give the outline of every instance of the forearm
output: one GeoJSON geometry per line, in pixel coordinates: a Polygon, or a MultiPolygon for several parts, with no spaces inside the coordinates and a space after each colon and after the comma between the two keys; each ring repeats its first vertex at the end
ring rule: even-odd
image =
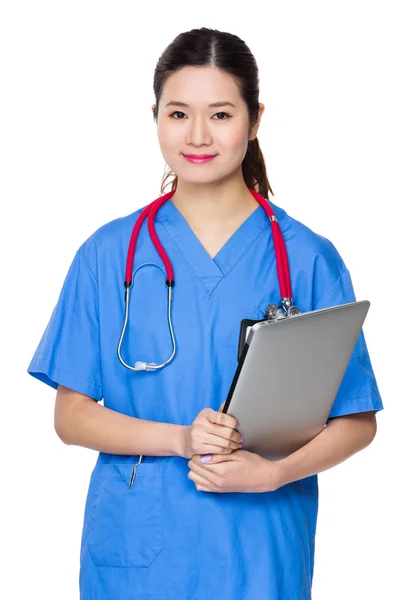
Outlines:
{"type": "Polygon", "coordinates": [[[92,401],[81,402],[70,409],[63,420],[65,425],[58,436],[67,444],[81,446],[107,453],[133,455],[174,456],[181,456],[183,444],[183,434],[184,426],[135,418],[113,410],[92,401]]]}
{"type": "Polygon", "coordinates": [[[273,486],[276,490],[283,485],[324,471],[342,462],[371,443],[376,433],[376,422],[374,413],[367,412],[331,419],[323,431],[307,444],[285,458],[274,462],[274,482],[273,486]]]}

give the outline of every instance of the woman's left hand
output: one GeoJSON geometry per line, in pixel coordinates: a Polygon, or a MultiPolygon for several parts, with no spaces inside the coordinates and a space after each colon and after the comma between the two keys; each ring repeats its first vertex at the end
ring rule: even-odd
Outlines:
{"type": "Polygon", "coordinates": [[[223,493],[228,492],[249,492],[247,493],[274,491],[280,486],[275,484],[276,477],[276,463],[268,460],[255,453],[239,449],[227,454],[213,454],[209,462],[204,463],[200,462],[201,455],[197,454],[188,461],[189,470],[188,478],[195,482],[197,490],[202,491],[223,493]]]}

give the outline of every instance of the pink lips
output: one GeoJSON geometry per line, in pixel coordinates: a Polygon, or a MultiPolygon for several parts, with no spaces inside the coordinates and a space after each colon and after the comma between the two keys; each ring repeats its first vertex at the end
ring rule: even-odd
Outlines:
{"type": "Polygon", "coordinates": [[[214,158],[217,155],[210,155],[206,154],[196,155],[193,154],[189,155],[184,155],[185,158],[190,162],[197,163],[201,163],[206,162],[214,158]]]}

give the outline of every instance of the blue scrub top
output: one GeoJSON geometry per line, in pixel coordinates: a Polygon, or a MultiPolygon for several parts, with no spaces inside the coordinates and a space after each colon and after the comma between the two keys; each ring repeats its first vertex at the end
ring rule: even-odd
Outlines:
{"type": "MultiPolygon", "coordinates": [[[[270,222],[261,205],[240,226],[212,260],[177,207],[169,199],[160,210],[154,225],[173,266],[175,279],[172,315],[178,353],[168,366],[155,372],[132,372],[119,364],[117,346],[124,318],[124,279],[128,244],[135,221],[143,208],[106,224],[93,233],[76,252],[51,317],[28,368],[28,373],[57,390],[58,383],[103,402],[106,407],[137,418],[189,426],[205,406],[217,411],[227,395],[236,369],[240,322],[242,318],[262,319],[268,303],[279,303],[280,296],[270,222]]],[[[89,485],[82,532],[79,579],[81,600],[284,600],[309,600],[311,595],[318,502],[318,475],[295,481],[270,493],[219,493],[198,491],[189,476],[188,458],[172,456],[144,456],[132,488],[128,488],[133,465],[139,457],[99,452],[89,485]]],[[[303,312],[355,301],[355,297],[349,272],[334,245],[269,201],[278,219],[288,252],[294,302],[303,312]]],[[[171,355],[171,341],[167,321],[167,292],[163,262],[151,242],[146,222],[139,235],[135,256],[129,323],[122,347],[122,356],[131,366],[138,360],[161,363],[171,355]]],[[[364,411],[380,411],[383,407],[362,330],[329,416],[333,417],[364,411]]]]}

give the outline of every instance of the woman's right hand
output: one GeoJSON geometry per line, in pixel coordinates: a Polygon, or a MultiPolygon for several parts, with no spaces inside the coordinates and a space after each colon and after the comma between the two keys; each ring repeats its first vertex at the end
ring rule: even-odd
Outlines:
{"type": "Polygon", "coordinates": [[[222,413],[224,402],[218,411],[208,408],[204,408],[197,416],[193,423],[185,428],[183,457],[190,459],[196,454],[229,454],[240,447],[241,434],[236,429],[238,422],[236,418],[229,414],[222,413]]]}

